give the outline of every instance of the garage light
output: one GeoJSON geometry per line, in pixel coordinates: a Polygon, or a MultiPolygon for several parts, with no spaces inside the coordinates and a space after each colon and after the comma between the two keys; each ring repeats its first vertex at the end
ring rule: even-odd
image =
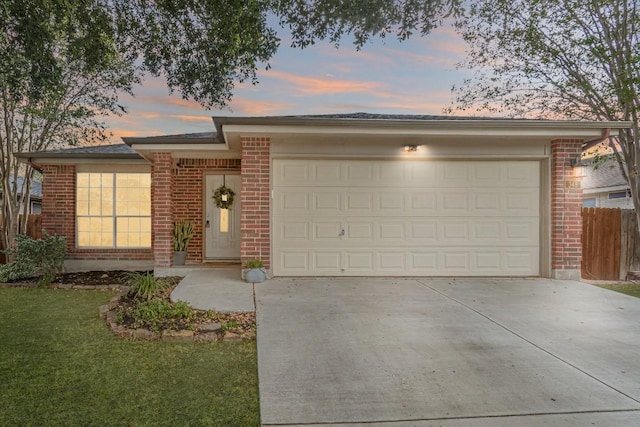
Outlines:
{"type": "Polygon", "coordinates": [[[404,148],[404,152],[416,152],[422,147],[419,145],[405,145],[404,148]]]}

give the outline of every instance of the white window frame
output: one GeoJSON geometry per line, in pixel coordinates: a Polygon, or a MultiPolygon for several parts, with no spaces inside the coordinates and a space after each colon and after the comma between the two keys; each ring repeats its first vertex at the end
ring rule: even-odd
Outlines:
{"type": "Polygon", "coordinates": [[[150,234],[152,233],[151,229],[152,225],[151,206],[151,182],[149,185],[149,215],[117,215],[117,198],[116,196],[118,175],[127,174],[142,174],[150,176],[150,171],[128,170],[88,170],[80,169],[76,171],[75,195],[76,199],[75,214],[75,226],[76,248],[81,249],[117,249],[121,250],[134,249],[148,249],[152,247],[152,238],[150,237],[149,245],[141,246],[118,246],[118,230],[117,223],[119,218],[148,218],[150,223],[150,234]],[[78,181],[77,176],[81,174],[112,174],[113,183],[112,187],[113,195],[112,210],[111,215],[79,215],[77,203],[78,191],[78,181]],[[102,245],[98,246],[88,245],[84,246],[79,244],[79,218],[111,218],[113,222],[112,229],[112,245],[102,245]]]}

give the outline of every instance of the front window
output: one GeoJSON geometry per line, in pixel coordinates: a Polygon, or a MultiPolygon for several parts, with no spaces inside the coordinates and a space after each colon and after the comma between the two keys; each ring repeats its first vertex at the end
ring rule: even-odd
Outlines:
{"type": "Polygon", "coordinates": [[[89,248],[146,248],[151,247],[151,206],[150,173],[106,173],[99,172],[95,173],[77,173],[76,194],[77,246],[89,248]]]}

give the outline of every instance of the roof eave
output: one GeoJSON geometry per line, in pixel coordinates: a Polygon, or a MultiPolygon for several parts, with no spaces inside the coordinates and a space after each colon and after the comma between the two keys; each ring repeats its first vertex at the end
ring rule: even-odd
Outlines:
{"type": "Polygon", "coordinates": [[[479,135],[488,136],[532,136],[551,139],[566,138],[590,139],[599,136],[604,129],[609,129],[612,135],[616,135],[618,130],[631,127],[632,122],[607,122],[585,121],[546,120],[500,119],[438,119],[428,120],[408,119],[404,120],[394,119],[370,119],[283,117],[214,117],[213,119],[218,133],[232,149],[239,149],[239,135],[253,135],[304,134],[308,135],[317,134],[346,136],[351,135],[371,135],[388,136],[395,135],[436,136],[458,136],[471,137],[479,135]]]}

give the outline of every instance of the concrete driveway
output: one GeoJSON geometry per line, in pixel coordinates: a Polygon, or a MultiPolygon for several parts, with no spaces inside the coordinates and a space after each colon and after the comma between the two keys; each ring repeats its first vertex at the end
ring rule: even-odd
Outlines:
{"type": "Polygon", "coordinates": [[[536,279],[447,279],[343,278],[337,279],[275,279],[256,286],[259,375],[262,425],[471,426],[640,426],[640,300],[577,282],[536,279]]]}

